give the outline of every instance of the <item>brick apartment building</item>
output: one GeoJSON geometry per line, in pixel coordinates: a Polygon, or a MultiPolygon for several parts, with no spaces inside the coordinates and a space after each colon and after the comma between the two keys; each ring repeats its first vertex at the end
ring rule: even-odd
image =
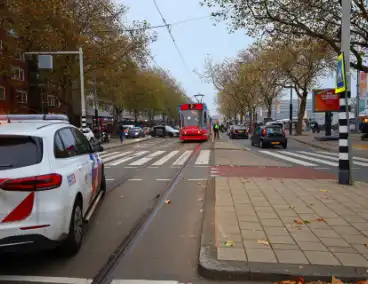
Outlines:
{"type": "Polygon", "coordinates": [[[5,69],[4,63],[0,68],[0,114],[7,114],[11,113],[15,114],[48,113],[62,113],[63,108],[56,97],[52,95],[48,95],[42,91],[42,87],[38,84],[37,80],[33,80],[31,79],[37,77],[37,68],[35,68],[35,63],[27,59],[24,55],[21,50],[11,50],[6,46],[7,39],[14,40],[18,40],[16,32],[12,30],[7,30],[0,26],[0,54],[3,58],[2,62],[7,61],[11,62],[10,73],[3,72],[5,69]],[[29,71],[33,68],[33,74],[29,71]]]}

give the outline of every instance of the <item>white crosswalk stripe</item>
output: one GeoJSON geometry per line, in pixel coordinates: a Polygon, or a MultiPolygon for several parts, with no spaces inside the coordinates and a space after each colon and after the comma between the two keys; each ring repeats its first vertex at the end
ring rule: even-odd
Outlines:
{"type": "MultiPolygon", "coordinates": [[[[189,150],[181,151],[177,150],[169,151],[158,151],[140,150],[136,149],[135,151],[117,152],[118,151],[109,152],[107,151],[100,153],[100,156],[104,162],[106,166],[110,167],[113,166],[118,166],[124,164],[126,168],[134,168],[146,165],[153,168],[157,168],[166,164],[170,164],[174,166],[181,166],[185,164],[190,157],[194,150],[189,150]]],[[[204,166],[209,165],[210,161],[211,150],[200,150],[198,155],[195,159],[194,165],[198,166],[204,166]]]]}
{"type": "MultiPolygon", "coordinates": [[[[311,152],[305,151],[294,151],[296,152],[288,151],[271,151],[261,150],[260,153],[264,154],[283,160],[296,164],[309,167],[315,167],[319,165],[326,165],[337,168],[339,159],[338,157],[338,153],[333,153],[325,151],[314,151],[316,152],[310,151],[311,152]]],[[[353,164],[357,166],[368,167],[368,159],[359,157],[353,157],[353,164]]]]}
{"type": "Polygon", "coordinates": [[[131,164],[128,165],[133,166],[137,166],[145,164],[156,157],[161,155],[166,152],[164,151],[157,151],[151,154],[146,157],[140,159],[136,161],[131,163],[131,164]]]}
{"type": "Polygon", "coordinates": [[[199,155],[195,163],[197,165],[204,165],[209,163],[210,155],[210,150],[202,150],[199,155]]]}
{"type": "Polygon", "coordinates": [[[180,152],[178,151],[173,151],[169,153],[151,165],[154,166],[160,166],[162,165],[175,156],[180,152]]]}

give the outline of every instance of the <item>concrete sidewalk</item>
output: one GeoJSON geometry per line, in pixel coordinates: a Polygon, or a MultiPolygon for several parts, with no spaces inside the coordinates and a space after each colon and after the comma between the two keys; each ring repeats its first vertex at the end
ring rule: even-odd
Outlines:
{"type": "Polygon", "coordinates": [[[368,250],[367,246],[368,234],[368,187],[366,183],[356,182],[354,186],[342,186],[331,180],[299,179],[216,177],[212,185],[208,189],[202,238],[199,270],[203,276],[216,279],[261,280],[277,281],[291,279],[302,276],[307,280],[330,280],[332,275],[345,281],[354,281],[368,278],[368,250]]]}
{"type": "Polygon", "coordinates": [[[119,139],[113,137],[109,143],[102,144],[102,145],[104,148],[104,150],[107,150],[122,146],[133,144],[151,139],[153,137],[149,136],[147,136],[143,138],[131,139],[124,139],[123,143],[121,143],[119,139]]]}

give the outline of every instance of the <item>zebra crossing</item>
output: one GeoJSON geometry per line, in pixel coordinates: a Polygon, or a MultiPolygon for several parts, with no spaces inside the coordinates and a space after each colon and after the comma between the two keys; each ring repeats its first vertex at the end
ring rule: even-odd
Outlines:
{"type": "MultiPolygon", "coordinates": [[[[167,164],[171,164],[171,166],[181,166],[185,164],[192,154],[193,150],[189,150],[181,151],[177,150],[171,151],[158,150],[152,152],[148,150],[140,150],[134,151],[131,150],[127,151],[120,152],[116,151],[108,151],[100,153],[100,156],[104,162],[106,167],[111,167],[124,165],[130,167],[138,167],[146,165],[153,167],[158,167],[163,166],[167,164]]],[[[204,166],[209,165],[210,161],[211,151],[209,150],[200,150],[198,155],[194,163],[195,166],[204,166]]]]}
{"type": "MultiPolygon", "coordinates": [[[[333,153],[326,151],[314,151],[316,152],[310,151],[271,151],[261,150],[258,152],[278,159],[279,159],[296,164],[308,167],[317,167],[323,165],[323,166],[338,167],[339,165],[339,153],[333,153]]],[[[368,158],[357,157],[353,156],[353,165],[363,167],[368,167],[368,158]]]]}

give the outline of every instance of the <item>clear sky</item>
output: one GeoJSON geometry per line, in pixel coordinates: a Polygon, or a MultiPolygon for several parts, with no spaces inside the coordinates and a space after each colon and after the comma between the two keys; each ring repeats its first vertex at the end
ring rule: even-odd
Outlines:
{"type": "MultiPolygon", "coordinates": [[[[189,97],[201,92],[205,96],[205,100],[212,114],[216,114],[216,106],[214,102],[216,91],[212,85],[201,81],[198,75],[193,72],[193,69],[202,74],[205,58],[209,56],[215,61],[219,62],[226,58],[232,57],[234,58],[241,49],[245,49],[253,40],[245,35],[245,31],[239,31],[230,35],[226,24],[222,22],[214,26],[214,22],[211,18],[201,19],[202,20],[191,21],[181,24],[172,26],[171,30],[185,63],[183,63],[172,41],[166,28],[154,29],[158,34],[157,41],[149,46],[156,61],[164,70],[168,70],[181,84],[189,97]]],[[[201,7],[198,0],[156,0],[162,14],[168,24],[208,16],[210,15],[211,11],[208,7],[201,7]]],[[[154,0],[115,0],[119,3],[122,3],[130,8],[123,22],[130,23],[134,21],[148,21],[152,26],[164,24],[154,4],[154,0]]],[[[318,87],[334,87],[334,82],[332,76],[331,78],[322,80],[318,87]]],[[[355,96],[355,81],[352,77],[352,95],[355,96]]]]}

